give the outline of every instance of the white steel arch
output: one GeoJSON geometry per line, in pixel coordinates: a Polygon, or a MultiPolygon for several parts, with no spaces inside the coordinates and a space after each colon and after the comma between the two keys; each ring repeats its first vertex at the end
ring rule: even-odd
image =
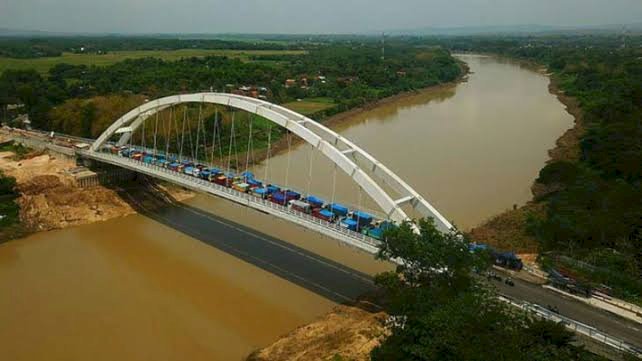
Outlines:
{"type": "Polygon", "coordinates": [[[132,110],[117,120],[92,144],[90,151],[98,152],[104,144],[116,134],[122,134],[119,144],[125,144],[133,132],[150,116],[168,107],[185,103],[208,103],[228,106],[261,116],[288,130],[306,141],[323,154],[355,181],[375,202],[392,221],[399,223],[409,219],[402,206],[408,204],[421,216],[434,218],[437,228],[443,232],[454,231],[453,226],[427,201],[398,176],[365,151],[350,141],[330,129],[311,119],[278,105],[257,99],[233,94],[208,92],[204,93],[184,94],[165,97],[148,102],[132,110]],[[396,199],[390,195],[365,171],[367,170],[397,193],[396,199]]]}

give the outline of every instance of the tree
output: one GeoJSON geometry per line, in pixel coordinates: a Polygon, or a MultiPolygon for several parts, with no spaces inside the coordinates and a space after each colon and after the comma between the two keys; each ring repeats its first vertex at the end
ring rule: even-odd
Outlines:
{"type": "Polygon", "coordinates": [[[455,234],[443,234],[437,230],[432,220],[420,220],[418,224],[422,233],[416,235],[408,223],[387,232],[379,253],[379,258],[403,260],[394,272],[383,273],[376,277],[376,283],[382,288],[388,313],[394,316],[395,321],[391,327],[392,334],[373,350],[371,356],[374,361],[391,360],[554,360],[582,360],[594,358],[582,349],[571,345],[572,335],[561,325],[536,319],[500,301],[492,288],[476,275],[488,266],[488,254],[471,253],[466,240],[455,234]]]}

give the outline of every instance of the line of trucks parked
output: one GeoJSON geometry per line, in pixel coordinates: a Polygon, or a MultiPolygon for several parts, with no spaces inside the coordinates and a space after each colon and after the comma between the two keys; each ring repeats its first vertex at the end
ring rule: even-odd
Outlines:
{"type": "Polygon", "coordinates": [[[215,167],[211,167],[188,160],[179,160],[174,156],[162,154],[153,154],[140,149],[123,146],[107,145],[105,150],[117,155],[139,161],[145,164],[154,165],[211,182],[244,193],[250,194],[255,196],[306,214],[325,221],[338,224],[342,227],[368,236],[378,240],[382,239],[385,231],[395,225],[389,221],[375,219],[372,215],[358,210],[351,210],[347,207],[338,203],[327,203],[322,199],[312,195],[304,197],[299,192],[272,184],[267,184],[256,178],[251,172],[247,171],[241,173],[227,172],[215,167]]]}

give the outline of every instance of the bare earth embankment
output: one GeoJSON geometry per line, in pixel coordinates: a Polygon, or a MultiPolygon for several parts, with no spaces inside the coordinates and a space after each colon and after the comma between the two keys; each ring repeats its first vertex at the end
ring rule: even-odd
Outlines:
{"type": "MultiPolygon", "coordinates": [[[[128,215],[136,213],[133,207],[119,196],[116,190],[100,186],[95,186],[88,189],[77,186],[75,180],[67,171],[77,166],[74,161],[48,154],[33,153],[20,160],[15,159],[15,155],[10,152],[1,152],[0,157],[0,170],[9,176],[16,178],[17,186],[20,197],[16,200],[20,207],[20,218],[22,226],[28,232],[44,231],[91,223],[128,215]]],[[[190,196],[189,192],[173,189],[169,191],[176,200],[183,200],[190,196]]]]}
{"type": "Polygon", "coordinates": [[[247,361],[284,361],[331,360],[338,356],[341,360],[368,361],[370,352],[386,334],[384,323],[387,316],[384,312],[369,312],[357,307],[339,305],[329,313],[309,324],[298,328],[269,346],[256,352],[249,357],[247,361]]]}
{"type": "Polygon", "coordinates": [[[0,169],[6,174],[16,178],[17,186],[20,196],[17,201],[21,208],[20,215],[21,222],[28,231],[42,231],[95,222],[135,213],[133,209],[117,195],[115,191],[100,186],[94,187],[89,191],[76,186],[74,178],[64,171],[75,167],[74,162],[46,154],[38,155],[20,160],[14,160],[11,152],[0,153],[0,169]]]}

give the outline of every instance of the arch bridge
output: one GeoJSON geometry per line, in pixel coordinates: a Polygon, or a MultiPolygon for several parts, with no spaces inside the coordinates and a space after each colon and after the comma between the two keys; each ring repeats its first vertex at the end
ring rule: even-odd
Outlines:
{"type": "Polygon", "coordinates": [[[367,152],[349,140],[314,120],[278,105],[254,98],[231,94],[207,92],[169,96],[150,101],[130,111],[117,120],[96,139],[87,150],[79,150],[80,156],[122,167],[159,179],[171,182],[189,189],[214,195],[241,204],[286,220],[371,253],[377,253],[377,241],[360,233],[351,231],[336,224],[313,217],[309,215],[246,193],[242,193],[227,187],[165,168],[103,151],[106,145],[110,144],[113,138],[119,137],[116,144],[121,146],[127,144],[146,119],[168,108],[179,105],[194,103],[202,103],[226,106],[260,116],[298,136],[326,157],[353,180],[376,204],[389,220],[398,224],[410,219],[403,207],[410,208],[420,216],[433,218],[438,229],[443,232],[453,231],[453,226],[424,198],[397,175],[367,152]]]}

